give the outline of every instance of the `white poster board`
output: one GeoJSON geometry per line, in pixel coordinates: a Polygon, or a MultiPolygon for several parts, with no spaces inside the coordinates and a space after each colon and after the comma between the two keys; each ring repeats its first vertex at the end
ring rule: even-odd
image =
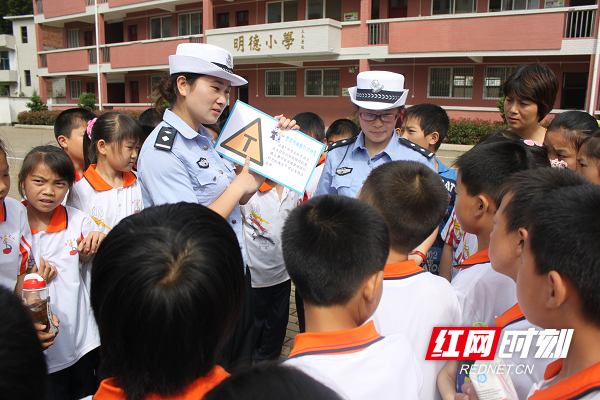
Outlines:
{"type": "Polygon", "coordinates": [[[215,146],[216,151],[224,157],[239,164],[244,165],[246,156],[250,156],[250,169],[298,193],[303,194],[324,148],[324,144],[299,131],[293,130],[282,131],[277,128],[278,120],[238,100],[235,104],[224,127],[223,128],[215,146]]]}

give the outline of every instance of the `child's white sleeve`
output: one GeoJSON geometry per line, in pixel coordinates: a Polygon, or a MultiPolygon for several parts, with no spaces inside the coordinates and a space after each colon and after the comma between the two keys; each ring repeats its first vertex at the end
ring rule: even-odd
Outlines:
{"type": "Polygon", "coordinates": [[[82,235],[82,239],[85,239],[91,232],[95,231],[99,231],[98,226],[90,217],[86,215],[83,219],[82,222],[82,226],[81,231],[82,235]]]}
{"type": "Polygon", "coordinates": [[[31,229],[28,222],[26,213],[24,215],[24,219],[22,217],[20,233],[21,231],[20,246],[19,271],[17,275],[20,275],[26,272],[30,256],[33,254],[32,249],[33,238],[32,237],[31,229]]]}

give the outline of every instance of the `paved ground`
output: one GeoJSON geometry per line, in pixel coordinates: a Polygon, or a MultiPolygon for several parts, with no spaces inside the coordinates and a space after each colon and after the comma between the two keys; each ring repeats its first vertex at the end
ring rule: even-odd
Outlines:
{"type": "MultiPolygon", "coordinates": [[[[50,144],[56,145],[53,130],[36,128],[20,128],[0,126],[0,136],[4,141],[8,143],[8,152],[12,187],[8,196],[20,200],[17,188],[18,176],[18,172],[21,166],[23,157],[34,146],[50,144]]],[[[284,358],[288,356],[293,346],[294,337],[299,333],[298,319],[295,301],[295,289],[292,284],[292,291],[290,299],[290,313],[285,340],[281,356],[284,358]]],[[[451,168],[454,161],[462,152],[441,150],[436,154],[442,162],[451,168]]]]}

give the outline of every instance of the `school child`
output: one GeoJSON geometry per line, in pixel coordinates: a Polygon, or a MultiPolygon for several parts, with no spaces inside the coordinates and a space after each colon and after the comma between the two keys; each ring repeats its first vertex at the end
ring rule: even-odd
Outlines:
{"type": "Polygon", "coordinates": [[[150,107],[140,114],[138,121],[143,131],[143,135],[140,139],[140,147],[145,140],[150,134],[158,124],[162,123],[162,114],[157,111],[155,107],[150,107]]]}
{"type": "Polygon", "coordinates": [[[584,141],[577,156],[577,173],[584,177],[593,183],[600,185],[600,132],[596,132],[596,133],[584,141]]]}
{"type": "MultiPolygon", "coordinates": [[[[300,128],[299,130],[307,135],[320,142],[325,143],[325,125],[323,119],[316,114],[311,112],[305,112],[298,114],[292,118],[300,128]]],[[[325,161],[325,154],[321,154],[321,155],[306,187],[306,194],[308,199],[314,196],[318,183],[322,173],[325,161]]]]}
{"type": "Polygon", "coordinates": [[[282,235],[282,244],[285,263],[290,276],[303,297],[306,316],[306,332],[297,335],[289,358],[284,365],[298,368],[336,391],[343,397],[349,399],[418,399],[422,381],[422,372],[409,341],[402,335],[381,336],[372,321],[365,323],[374,313],[381,297],[384,268],[390,247],[390,237],[385,221],[374,209],[361,200],[335,195],[324,195],[312,199],[293,210],[286,221],[282,235]]]}
{"type": "Polygon", "coordinates": [[[403,122],[397,122],[396,129],[400,136],[433,153],[433,159],[436,165],[436,170],[444,183],[449,195],[449,200],[446,214],[439,226],[439,231],[431,248],[426,252],[423,266],[430,272],[439,275],[440,269],[440,264],[444,243],[441,233],[449,219],[454,206],[455,194],[454,188],[456,184],[457,173],[442,163],[435,155],[444,140],[449,129],[449,117],[443,108],[433,104],[424,103],[405,109],[403,122]]]}
{"type": "Polygon", "coordinates": [[[4,142],[0,139],[0,232],[2,256],[0,259],[0,285],[15,292],[20,298],[21,294],[23,278],[28,270],[30,271],[32,266],[27,265],[31,252],[31,247],[32,239],[25,207],[16,200],[8,197],[11,184],[10,179],[9,166],[4,142]]]}
{"type": "Polygon", "coordinates": [[[66,153],[55,146],[41,146],[33,148],[25,157],[19,175],[19,192],[26,200],[27,215],[33,238],[33,259],[38,260],[42,258],[48,263],[56,267],[57,275],[48,285],[53,311],[60,320],[61,330],[54,340],[54,345],[46,350],[49,384],[48,399],[81,398],[94,393],[98,385],[94,371],[97,366],[97,348],[100,344],[97,328],[91,312],[88,292],[84,285],[80,269],[80,261],[90,261],[104,235],[97,231],[94,222],[84,213],[74,208],[61,205],[67,192],[75,180],[73,165],[66,153]]]}
{"type": "Polygon", "coordinates": [[[121,221],[106,237],[93,261],[92,275],[91,302],[100,332],[103,375],[111,378],[103,380],[93,399],[100,400],[124,400],[161,399],[198,400],[229,375],[217,362],[222,348],[233,332],[242,309],[244,286],[243,259],[235,233],[226,220],[215,212],[199,204],[182,202],[148,208],[121,221]]]}
{"type": "Polygon", "coordinates": [[[423,372],[423,384],[419,398],[423,400],[439,399],[440,396],[436,388],[436,380],[438,373],[445,363],[444,361],[426,361],[425,358],[429,344],[431,333],[434,327],[462,326],[461,311],[456,295],[448,281],[427,271],[408,258],[409,252],[427,238],[437,227],[447,211],[448,193],[438,175],[423,164],[409,161],[394,161],[382,165],[372,171],[359,193],[358,198],[365,201],[382,215],[390,231],[391,246],[384,271],[383,292],[380,303],[372,318],[379,333],[385,336],[392,334],[401,334],[407,337],[412,345],[423,372]]]}
{"type": "Polygon", "coordinates": [[[281,231],[286,218],[291,210],[302,200],[302,196],[278,183],[267,179],[256,194],[244,205],[240,206],[243,224],[244,239],[246,246],[248,265],[251,272],[254,313],[254,324],[255,362],[260,362],[279,359],[286,335],[289,313],[289,302],[291,290],[291,282],[284,263],[281,247],[281,231]]]}
{"type": "Polygon", "coordinates": [[[84,141],[84,152],[86,160],[86,170],[83,178],[75,184],[70,194],[67,204],[84,212],[98,225],[95,230],[107,234],[122,219],[134,213],[138,213],[143,209],[141,190],[137,177],[131,170],[136,161],[143,132],[140,125],[129,116],[115,112],[109,112],[102,115],[90,123],[84,141]]]}
{"type": "Polygon", "coordinates": [[[73,163],[75,171],[76,182],[82,178],[85,170],[85,165],[83,145],[83,138],[86,133],[87,127],[87,123],[97,117],[93,112],[82,108],[73,108],[64,111],[59,114],[55,121],[54,128],[55,137],[59,145],[67,154],[73,163]]]}
{"type": "Polygon", "coordinates": [[[409,160],[422,162],[435,171],[435,164],[432,153],[424,149],[411,145],[409,140],[398,137],[394,127],[401,114],[409,91],[404,88],[404,79],[403,75],[387,71],[367,71],[357,74],[357,86],[349,88],[350,99],[355,105],[361,128],[359,135],[353,138],[335,142],[328,147],[324,168],[315,195],[338,194],[350,197],[355,197],[369,174],[374,168],[386,162],[400,160],[409,160]]]}
{"type": "Polygon", "coordinates": [[[575,171],[577,170],[577,158],[579,150],[584,140],[598,131],[598,127],[597,120],[588,113],[580,111],[567,111],[556,116],[548,126],[544,142],[544,146],[548,151],[548,157],[555,164],[561,165],[575,171]]]}
{"type": "Polygon", "coordinates": [[[344,139],[349,139],[359,135],[360,130],[356,124],[352,121],[346,118],[335,120],[330,126],[329,126],[325,134],[327,147],[328,146],[335,142],[340,141],[344,139]]]}
{"type": "Polygon", "coordinates": [[[478,252],[472,255],[457,267],[459,271],[452,281],[452,286],[455,290],[463,311],[463,326],[494,326],[494,317],[499,316],[516,303],[516,289],[514,281],[492,269],[488,255],[489,237],[494,225],[493,217],[502,199],[501,187],[513,173],[534,168],[535,162],[526,145],[519,141],[500,141],[498,142],[479,144],[459,157],[455,164],[458,170],[455,207],[456,217],[460,225],[464,230],[477,236],[478,244],[478,252]]]}

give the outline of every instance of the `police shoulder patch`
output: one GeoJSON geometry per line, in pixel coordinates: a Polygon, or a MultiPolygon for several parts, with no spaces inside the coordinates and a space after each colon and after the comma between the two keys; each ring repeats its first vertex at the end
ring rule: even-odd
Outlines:
{"type": "Polygon", "coordinates": [[[428,158],[432,158],[435,154],[427,149],[424,148],[414,143],[407,139],[399,137],[399,142],[405,146],[415,151],[428,158]]]}
{"type": "Polygon", "coordinates": [[[340,176],[342,176],[348,174],[352,172],[353,168],[343,167],[341,167],[336,169],[336,174],[340,176]]]}
{"type": "Polygon", "coordinates": [[[327,146],[326,147],[325,151],[327,152],[338,147],[343,147],[355,142],[357,140],[358,136],[354,136],[354,137],[348,139],[344,139],[339,141],[337,141],[327,146]]]}
{"type": "Polygon", "coordinates": [[[174,144],[175,137],[177,132],[175,128],[164,126],[159,132],[156,139],[154,146],[155,148],[167,151],[171,151],[174,144]]]}

